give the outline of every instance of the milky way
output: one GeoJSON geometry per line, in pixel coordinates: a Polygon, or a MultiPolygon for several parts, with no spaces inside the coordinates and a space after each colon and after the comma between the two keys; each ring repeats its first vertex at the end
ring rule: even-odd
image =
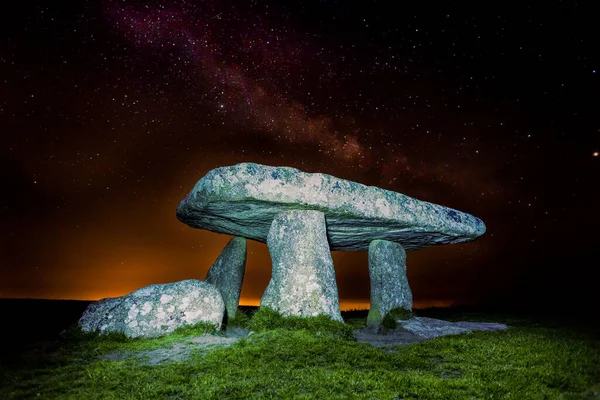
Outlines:
{"type": "Polygon", "coordinates": [[[357,129],[352,127],[336,128],[336,121],[329,117],[320,115],[293,97],[291,86],[301,85],[306,68],[305,59],[310,58],[326,70],[317,79],[323,82],[334,78],[327,62],[314,45],[305,40],[292,37],[286,26],[271,27],[257,15],[246,14],[242,17],[233,4],[225,10],[220,10],[214,2],[203,3],[199,6],[183,2],[170,5],[134,7],[120,4],[110,9],[109,13],[117,30],[139,47],[146,47],[167,57],[182,76],[198,88],[207,89],[206,100],[217,111],[234,118],[246,128],[254,129],[289,143],[310,143],[316,145],[319,151],[345,160],[364,159],[366,151],[353,133],[357,129]]]}
{"type": "MultiPolygon", "coordinates": [[[[474,243],[408,252],[408,273],[415,299],[442,302],[496,298],[564,302],[558,292],[580,296],[596,291],[579,287],[597,257],[597,188],[600,156],[599,93],[600,44],[593,7],[581,3],[551,2],[541,7],[518,3],[491,7],[445,3],[435,6],[419,2],[255,1],[104,1],[37,4],[28,0],[8,3],[1,14],[0,79],[0,175],[3,185],[0,207],[2,226],[0,296],[92,299],[125,294],[146,285],[192,278],[202,279],[229,237],[183,226],[174,216],[177,204],[209,169],[244,162],[291,166],[309,172],[320,172],[402,193],[476,215],[486,223],[487,233],[474,243]]],[[[365,253],[333,252],[341,300],[368,301],[368,261],[365,253]]],[[[264,244],[250,242],[242,298],[256,303],[270,278],[270,257],[264,244]]]]}

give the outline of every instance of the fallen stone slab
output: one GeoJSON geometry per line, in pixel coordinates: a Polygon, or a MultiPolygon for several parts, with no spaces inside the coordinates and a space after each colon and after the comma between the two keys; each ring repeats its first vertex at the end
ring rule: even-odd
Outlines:
{"type": "Polygon", "coordinates": [[[458,322],[454,322],[454,325],[459,327],[464,328],[475,331],[475,330],[488,331],[503,330],[508,329],[508,325],[500,323],[476,322],[464,321],[460,321],[458,322]]]}
{"type": "Polygon", "coordinates": [[[181,341],[173,343],[168,347],[160,348],[152,350],[145,350],[137,352],[133,351],[118,352],[101,355],[98,357],[104,360],[117,361],[129,359],[136,359],[139,365],[152,366],[173,362],[180,362],[190,359],[193,351],[206,352],[219,348],[227,347],[238,341],[240,337],[226,337],[214,335],[205,335],[195,337],[187,338],[181,341]]]}
{"type": "Polygon", "coordinates": [[[457,326],[451,322],[432,318],[420,317],[416,317],[405,321],[398,321],[399,326],[403,329],[425,339],[432,339],[441,336],[465,333],[471,333],[471,330],[463,327],[457,326]]]}
{"type": "Polygon", "coordinates": [[[495,323],[467,322],[451,322],[432,318],[422,317],[416,317],[403,321],[398,321],[399,327],[425,339],[432,339],[441,336],[466,333],[470,333],[475,330],[481,330],[490,331],[507,329],[507,325],[503,324],[495,323]]]}
{"type": "Polygon", "coordinates": [[[354,337],[358,342],[367,343],[379,348],[411,344],[433,339],[442,336],[469,333],[478,330],[486,331],[503,330],[508,329],[508,325],[497,323],[475,322],[451,322],[432,318],[420,317],[414,317],[408,320],[399,320],[397,328],[386,331],[380,327],[367,327],[360,329],[354,331],[354,337]]]}
{"type": "Polygon", "coordinates": [[[460,243],[474,240],[485,232],[485,225],[479,218],[450,208],[415,199],[400,193],[362,184],[321,173],[307,173],[291,167],[276,167],[250,163],[242,163],[237,165],[217,168],[208,172],[179,204],[176,214],[180,221],[192,227],[266,242],[271,224],[276,215],[283,211],[294,210],[317,210],[325,215],[328,241],[331,250],[367,250],[372,240],[379,239],[400,243],[407,251],[438,244],[460,243]]]}
{"type": "Polygon", "coordinates": [[[219,291],[214,285],[198,280],[186,280],[174,283],[150,285],[122,297],[102,299],[89,305],[79,320],[79,325],[83,332],[96,332],[103,333],[114,332],[121,333],[130,338],[148,338],[161,336],[171,333],[179,327],[204,322],[212,324],[217,328],[221,327],[225,310],[225,304],[219,291]]]}
{"type": "Polygon", "coordinates": [[[374,329],[370,327],[354,330],[354,337],[357,342],[367,343],[375,347],[384,347],[404,345],[416,343],[426,340],[424,338],[406,330],[398,329],[391,330],[385,333],[381,330],[374,329]]]}

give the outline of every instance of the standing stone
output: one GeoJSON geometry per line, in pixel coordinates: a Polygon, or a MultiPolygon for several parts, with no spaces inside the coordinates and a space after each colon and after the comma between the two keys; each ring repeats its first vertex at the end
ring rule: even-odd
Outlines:
{"type": "Polygon", "coordinates": [[[323,212],[312,210],[291,210],[278,213],[272,223],[267,238],[267,243],[272,261],[272,277],[261,299],[261,305],[271,308],[285,316],[297,316],[308,317],[323,314],[330,316],[334,320],[343,321],[340,312],[338,294],[333,264],[326,234],[325,218],[323,212]]]}
{"type": "Polygon", "coordinates": [[[368,252],[369,274],[371,283],[370,308],[368,315],[368,326],[379,326],[386,315],[391,310],[395,308],[401,308],[412,311],[412,295],[406,274],[406,254],[404,249],[400,244],[384,240],[374,240],[370,243],[368,252]]]}
{"type": "Polygon", "coordinates": [[[237,237],[230,240],[208,271],[205,282],[215,285],[220,291],[224,301],[228,318],[235,317],[239,302],[245,270],[247,253],[247,248],[246,239],[241,237],[237,237]]]}

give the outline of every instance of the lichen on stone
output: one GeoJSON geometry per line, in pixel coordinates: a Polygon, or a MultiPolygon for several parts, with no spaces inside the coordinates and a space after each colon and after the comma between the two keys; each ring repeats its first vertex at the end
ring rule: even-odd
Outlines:
{"type": "Polygon", "coordinates": [[[261,299],[261,307],[269,307],[285,316],[315,316],[323,314],[330,316],[333,320],[342,321],[332,259],[327,242],[325,231],[325,221],[323,213],[316,211],[303,211],[295,210],[280,213],[273,221],[267,242],[273,263],[272,277],[261,299]]]}
{"type": "Polygon", "coordinates": [[[80,328],[85,332],[120,332],[131,338],[140,337],[155,337],[170,333],[179,327],[204,322],[213,324],[216,328],[220,328],[224,315],[225,305],[218,289],[214,286],[208,283],[196,280],[187,280],[173,283],[151,285],[119,298],[104,299],[90,304],[79,321],[80,328]]]}
{"type": "Polygon", "coordinates": [[[298,209],[318,210],[325,214],[329,243],[332,250],[366,250],[373,239],[382,239],[400,243],[407,249],[417,249],[436,244],[458,243],[473,240],[485,232],[485,226],[481,220],[471,215],[442,206],[414,199],[403,194],[365,185],[319,173],[308,173],[289,167],[274,167],[250,163],[244,163],[209,171],[180,203],[177,209],[177,218],[190,226],[266,242],[270,224],[277,214],[284,211],[298,209]]]}

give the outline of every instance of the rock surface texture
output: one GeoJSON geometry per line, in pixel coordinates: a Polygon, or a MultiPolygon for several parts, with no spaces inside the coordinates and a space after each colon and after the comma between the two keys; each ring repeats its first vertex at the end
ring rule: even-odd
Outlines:
{"type": "Polygon", "coordinates": [[[371,285],[370,298],[370,307],[368,317],[368,326],[375,326],[380,325],[383,319],[389,311],[395,308],[402,308],[406,310],[412,310],[412,293],[410,289],[406,273],[406,254],[401,245],[393,242],[382,240],[375,240],[370,244],[368,254],[370,285],[371,285]]]}
{"type": "Polygon", "coordinates": [[[432,318],[420,317],[415,317],[410,319],[398,321],[398,326],[394,329],[384,333],[369,327],[362,328],[354,331],[355,339],[359,342],[368,343],[374,346],[379,347],[397,346],[416,343],[442,336],[466,333],[470,333],[477,330],[487,331],[502,330],[508,329],[507,325],[499,323],[473,322],[451,322],[432,318]]]}
{"type": "Polygon", "coordinates": [[[398,325],[404,330],[408,331],[424,339],[432,339],[436,337],[455,334],[470,333],[475,330],[483,330],[487,331],[500,330],[506,330],[508,325],[496,323],[472,322],[451,322],[432,318],[422,317],[416,317],[405,321],[398,321],[398,325]]]}
{"type": "Polygon", "coordinates": [[[321,211],[325,216],[330,250],[367,250],[372,240],[379,239],[400,243],[407,250],[419,249],[430,245],[456,243],[474,240],[485,232],[485,225],[481,220],[471,215],[438,205],[414,199],[403,194],[342,179],[319,173],[307,173],[291,167],[274,167],[250,163],[242,163],[237,165],[213,169],[197,182],[194,188],[180,203],[177,209],[177,218],[192,227],[248,238],[266,243],[272,221],[282,211],[298,209],[321,211]]]}
{"type": "Polygon", "coordinates": [[[261,300],[261,307],[265,306],[271,308],[285,316],[302,316],[306,317],[324,314],[329,316],[334,320],[343,321],[340,312],[338,294],[333,263],[327,241],[325,221],[323,212],[309,210],[305,211],[294,210],[280,213],[274,219],[268,234],[267,243],[273,264],[272,277],[261,300]]]}
{"type": "Polygon", "coordinates": [[[239,302],[246,265],[247,249],[246,239],[241,237],[237,237],[230,240],[208,271],[205,282],[212,284],[218,288],[224,300],[228,318],[233,318],[236,314],[239,302]]]}
{"type": "Polygon", "coordinates": [[[161,336],[172,332],[179,327],[203,322],[210,323],[220,328],[224,315],[225,305],[218,289],[213,285],[197,280],[186,280],[174,283],[150,285],[122,297],[103,299],[90,304],[79,321],[79,325],[84,332],[120,332],[131,338],[141,337],[145,338],[161,336]]]}

